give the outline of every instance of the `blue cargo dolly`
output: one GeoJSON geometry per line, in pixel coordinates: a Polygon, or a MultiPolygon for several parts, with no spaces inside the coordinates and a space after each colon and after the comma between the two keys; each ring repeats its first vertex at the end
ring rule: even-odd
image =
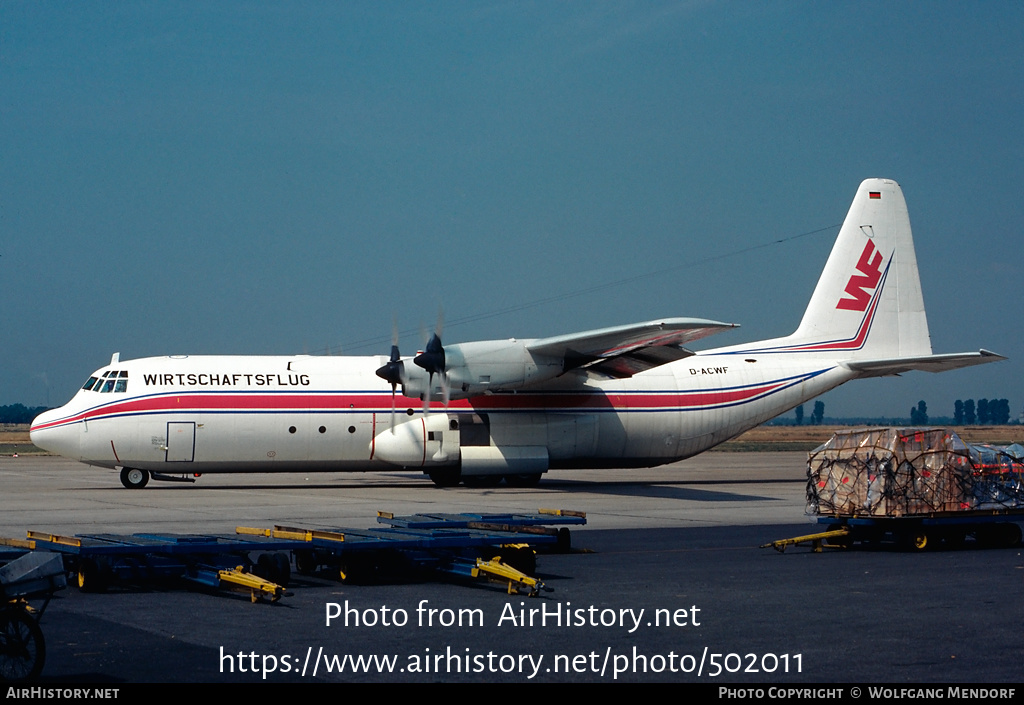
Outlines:
{"type": "Polygon", "coordinates": [[[536,548],[568,551],[570,540],[567,525],[583,525],[587,521],[584,513],[559,510],[541,510],[536,514],[420,514],[397,517],[387,512],[378,512],[378,522],[389,525],[383,528],[360,530],[332,527],[312,529],[278,526],[268,529],[239,527],[238,531],[258,533],[268,538],[305,541],[305,547],[292,549],[297,571],[309,575],[322,567],[336,570],[341,580],[347,583],[374,582],[436,572],[471,578],[486,577],[507,582],[509,590],[533,596],[547,587],[531,576],[536,566],[536,548]]]}
{"type": "Polygon", "coordinates": [[[235,535],[143,533],[129,535],[85,534],[72,537],[29,531],[27,541],[19,542],[29,550],[45,550],[62,553],[66,569],[76,576],[80,590],[101,592],[114,582],[124,583],[181,580],[213,588],[249,589],[252,600],[267,598],[275,602],[283,596],[290,577],[292,555],[298,571],[311,574],[321,567],[333,568],[344,582],[364,582],[436,572],[471,578],[485,577],[507,581],[509,589],[535,595],[546,586],[528,574],[535,572],[535,548],[569,549],[568,525],[586,524],[584,513],[542,509],[537,514],[422,514],[398,517],[386,512],[378,512],[378,522],[389,526],[360,530],[336,527],[312,528],[275,526],[271,529],[237,527],[235,535]]]}
{"type": "MultiPolygon", "coordinates": [[[[385,512],[378,512],[378,522],[393,526],[414,529],[443,528],[464,528],[527,534],[533,536],[555,536],[554,549],[563,552],[568,552],[572,546],[568,525],[586,525],[586,515],[582,512],[566,510],[540,509],[536,514],[513,513],[509,514],[483,514],[468,513],[450,514],[446,513],[428,514],[417,514],[409,516],[397,517],[385,512]],[[562,525],[558,530],[550,527],[554,525],[562,525]]],[[[537,540],[541,543],[550,544],[550,540],[537,540]]]]}
{"type": "Polygon", "coordinates": [[[963,545],[968,536],[972,536],[977,545],[988,548],[1013,548],[1021,543],[1022,532],[1017,522],[1024,521],[1024,509],[993,509],[938,512],[906,515],[898,517],[832,516],[818,516],[818,524],[826,525],[830,531],[845,531],[846,535],[835,542],[840,546],[848,546],[855,542],[877,543],[890,540],[905,549],[919,551],[942,545],[955,548],[963,545]]]}
{"type": "Polygon", "coordinates": [[[132,535],[100,534],[82,534],[71,537],[28,531],[28,539],[34,549],[62,553],[67,571],[77,576],[77,586],[84,592],[102,592],[112,583],[154,582],[178,579],[211,588],[231,588],[248,590],[253,601],[264,597],[276,601],[286,594],[285,590],[290,576],[289,541],[268,541],[260,537],[245,537],[223,535],[141,533],[132,535]],[[255,562],[249,555],[254,552],[261,552],[255,562]]]}
{"type": "Polygon", "coordinates": [[[810,544],[815,552],[821,552],[823,546],[847,549],[857,543],[893,543],[904,550],[921,551],[937,547],[958,548],[964,545],[968,537],[973,537],[976,546],[988,548],[1011,548],[1021,544],[1022,532],[1018,522],[1024,522],[1024,509],[992,509],[937,512],[904,515],[900,517],[828,515],[816,517],[816,522],[826,527],[825,531],[809,535],[774,541],[761,547],[772,547],[782,553],[788,545],[810,544]]]}

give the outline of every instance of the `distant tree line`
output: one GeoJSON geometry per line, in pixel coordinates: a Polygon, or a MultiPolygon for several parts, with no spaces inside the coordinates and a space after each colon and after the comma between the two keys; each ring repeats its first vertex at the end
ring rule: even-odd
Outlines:
{"type": "Polygon", "coordinates": [[[29,424],[37,416],[49,408],[43,406],[35,407],[27,407],[19,403],[10,405],[0,406],[0,423],[7,424],[29,424]]]}
{"type": "Polygon", "coordinates": [[[957,425],[1004,425],[1009,423],[1010,415],[1009,403],[1007,399],[979,399],[976,404],[972,398],[965,401],[956,400],[954,404],[954,420],[957,425]]]}
{"type": "MultiPolygon", "coordinates": [[[[953,418],[940,416],[932,423],[948,424],[952,421],[956,425],[1005,425],[1011,423],[1011,413],[1009,403],[1007,399],[955,400],[953,418]]],[[[816,400],[812,414],[806,419],[804,405],[797,406],[794,410],[795,414],[795,425],[822,425],[824,415],[824,403],[816,400]]],[[[927,405],[924,400],[920,400],[910,411],[909,417],[910,425],[917,426],[926,426],[930,422],[927,405]]],[[[906,424],[906,418],[857,418],[857,423],[906,424]]],[[[779,425],[792,425],[792,421],[787,423],[781,416],[771,423],[779,425]]],[[[852,422],[852,419],[833,418],[830,422],[852,422]]]]}

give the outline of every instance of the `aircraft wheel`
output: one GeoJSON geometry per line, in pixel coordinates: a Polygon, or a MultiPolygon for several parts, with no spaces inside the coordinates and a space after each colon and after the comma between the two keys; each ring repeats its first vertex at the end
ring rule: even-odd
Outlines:
{"type": "Polygon", "coordinates": [[[16,682],[34,680],[41,674],[45,660],[45,643],[41,629],[35,619],[23,609],[17,608],[0,610],[0,682],[16,682]]]}
{"type": "Polygon", "coordinates": [[[500,483],[502,479],[502,475],[470,475],[462,478],[463,484],[469,488],[490,488],[497,487],[500,483]]]}
{"type": "Polygon", "coordinates": [[[121,469],[120,480],[124,487],[130,489],[142,489],[147,485],[150,478],[149,472],[142,469],[125,467],[121,469]]]}
{"type": "Polygon", "coordinates": [[[542,477],[542,473],[530,473],[526,474],[517,474],[505,476],[506,484],[511,487],[524,488],[534,487],[538,485],[542,477]]]}
{"type": "Polygon", "coordinates": [[[428,473],[428,476],[435,486],[439,488],[443,488],[454,487],[458,485],[461,479],[459,470],[448,468],[447,469],[435,470],[428,473]]]}

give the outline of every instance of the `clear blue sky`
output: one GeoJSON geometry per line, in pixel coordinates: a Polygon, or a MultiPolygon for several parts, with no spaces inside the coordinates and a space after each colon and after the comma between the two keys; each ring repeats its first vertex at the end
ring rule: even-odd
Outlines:
{"type": "Polygon", "coordinates": [[[951,414],[954,398],[1009,398],[1014,416],[1024,407],[1021,251],[1024,207],[1024,4],[1017,2],[538,2],[502,3],[27,2],[0,1],[0,288],[3,340],[0,403],[61,404],[116,350],[125,358],[170,354],[387,353],[393,318],[403,331],[403,350],[412,352],[444,306],[446,341],[550,335],[676,314],[739,322],[743,327],[704,342],[712,347],[788,333],[797,325],[837,229],[742,254],[751,247],[840,223],[862,178],[887,177],[901,182],[910,208],[935,352],[993,349],[1011,361],[947,374],[854,382],[824,397],[827,415],[904,415],[923,397],[932,413],[951,414]]]}

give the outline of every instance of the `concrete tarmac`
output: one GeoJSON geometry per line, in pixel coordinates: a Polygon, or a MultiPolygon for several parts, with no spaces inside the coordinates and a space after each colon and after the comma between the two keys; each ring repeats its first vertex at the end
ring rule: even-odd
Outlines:
{"type": "Polygon", "coordinates": [[[41,623],[49,647],[43,683],[224,682],[570,682],[803,683],[1012,683],[1021,680],[1024,564],[1020,549],[939,551],[911,554],[887,549],[814,552],[792,547],[784,555],[758,545],[815,529],[804,517],[805,453],[716,453],[655,469],[554,471],[533,489],[436,489],[418,473],[206,475],[193,485],[152,482],[141,492],[122,489],[116,473],[49,457],[0,458],[0,536],[23,537],[28,529],[64,534],[151,531],[231,533],[237,525],[374,526],[376,512],[523,512],[548,507],[587,511],[588,527],[573,530],[573,554],[540,556],[537,575],[555,590],[537,599],[507,595],[501,586],[436,582],[357,586],[341,585],[331,575],[293,576],[292,595],[275,604],[250,604],[248,597],[155,587],[115,589],[99,596],[65,589],[50,604],[41,623]]]}

